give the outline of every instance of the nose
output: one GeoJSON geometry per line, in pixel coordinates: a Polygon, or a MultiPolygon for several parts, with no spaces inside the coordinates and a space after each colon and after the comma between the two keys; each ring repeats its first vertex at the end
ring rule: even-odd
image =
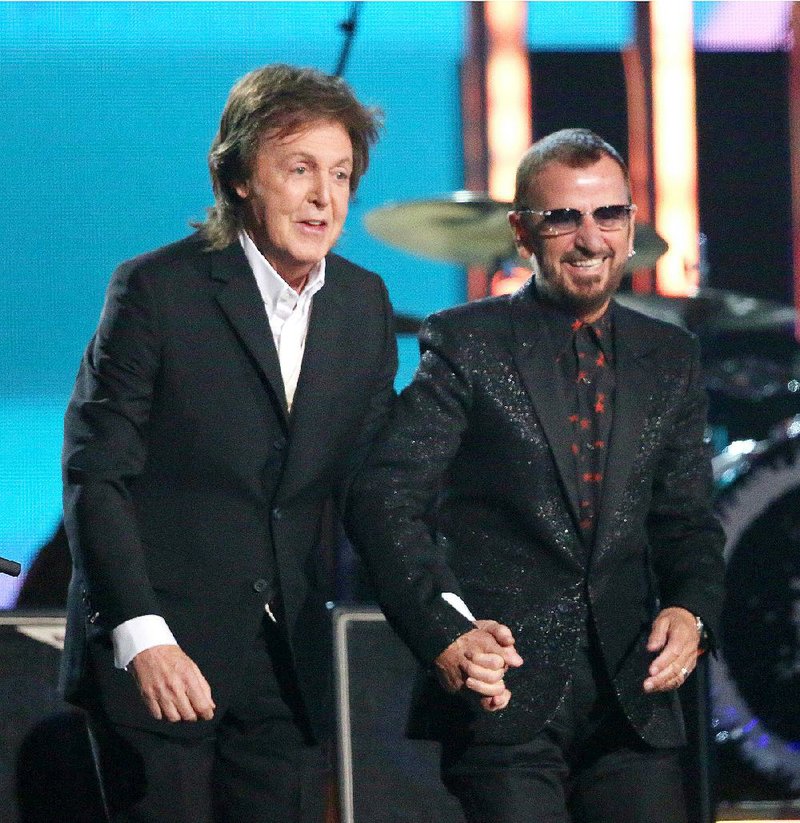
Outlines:
{"type": "Polygon", "coordinates": [[[330,181],[328,176],[321,171],[317,171],[314,176],[313,184],[309,191],[309,199],[319,207],[323,207],[327,205],[330,200],[330,181]]]}
{"type": "Polygon", "coordinates": [[[602,251],[606,246],[603,233],[598,226],[590,212],[584,212],[579,220],[577,230],[574,237],[576,246],[584,250],[591,252],[595,252],[602,251]]]}

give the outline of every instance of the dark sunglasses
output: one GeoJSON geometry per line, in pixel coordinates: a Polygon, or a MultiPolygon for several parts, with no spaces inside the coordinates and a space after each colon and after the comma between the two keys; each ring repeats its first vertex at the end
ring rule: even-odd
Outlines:
{"type": "Polygon", "coordinates": [[[571,208],[564,208],[547,210],[521,209],[513,210],[518,214],[528,214],[540,216],[541,220],[534,228],[540,235],[559,235],[577,232],[581,219],[586,215],[590,214],[596,225],[603,231],[614,231],[619,230],[627,226],[631,214],[637,207],[633,204],[617,204],[613,205],[600,206],[592,211],[582,211],[571,208]]]}

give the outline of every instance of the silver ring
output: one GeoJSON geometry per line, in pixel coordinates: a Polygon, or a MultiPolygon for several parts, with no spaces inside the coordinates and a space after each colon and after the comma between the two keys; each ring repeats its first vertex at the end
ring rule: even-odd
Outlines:
{"type": "Polygon", "coordinates": [[[680,672],[681,678],[685,680],[687,676],[688,676],[690,672],[689,671],[686,667],[681,667],[680,672]]]}

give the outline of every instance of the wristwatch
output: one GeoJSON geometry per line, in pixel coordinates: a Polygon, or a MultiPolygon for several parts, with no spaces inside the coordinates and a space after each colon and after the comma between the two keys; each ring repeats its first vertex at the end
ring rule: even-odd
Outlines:
{"type": "Polygon", "coordinates": [[[695,614],[694,616],[696,628],[699,636],[698,644],[698,648],[701,653],[707,650],[708,635],[705,626],[704,622],[700,616],[695,614]]]}

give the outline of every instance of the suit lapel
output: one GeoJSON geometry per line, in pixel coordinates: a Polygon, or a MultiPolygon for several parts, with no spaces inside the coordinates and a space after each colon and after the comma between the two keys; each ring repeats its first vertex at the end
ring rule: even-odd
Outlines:
{"type": "Polygon", "coordinates": [[[646,419],[651,411],[651,397],[659,372],[652,358],[654,343],[634,313],[616,305],[615,310],[615,381],[614,414],[607,458],[607,467],[596,533],[596,545],[600,553],[608,542],[604,538],[605,533],[613,527],[613,517],[623,509],[623,495],[640,448],[640,440],[646,419]]]}
{"type": "Polygon", "coordinates": [[[263,302],[254,277],[240,244],[234,241],[213,259],[211,277],[224,283],[217,295],[217,300],[243,345],[255,362],[268,384],[276,406],[284,423],[287,424],[288,412],[278,357],[263,302]]]}
{"type": "Polygon", "coordinates": [[[512,323],[516,340],[514,355],[517,367],[550,446],[565,493],[571,513],[576,524],[579,520],[577,479],[575,461],[570,449],[570,441],[567,420],[569,412],[567,400],[564,394],[563,381],[558,371],[555,352],[545,325],[536,309],[532,280],[511,298],[512,323]]]}

